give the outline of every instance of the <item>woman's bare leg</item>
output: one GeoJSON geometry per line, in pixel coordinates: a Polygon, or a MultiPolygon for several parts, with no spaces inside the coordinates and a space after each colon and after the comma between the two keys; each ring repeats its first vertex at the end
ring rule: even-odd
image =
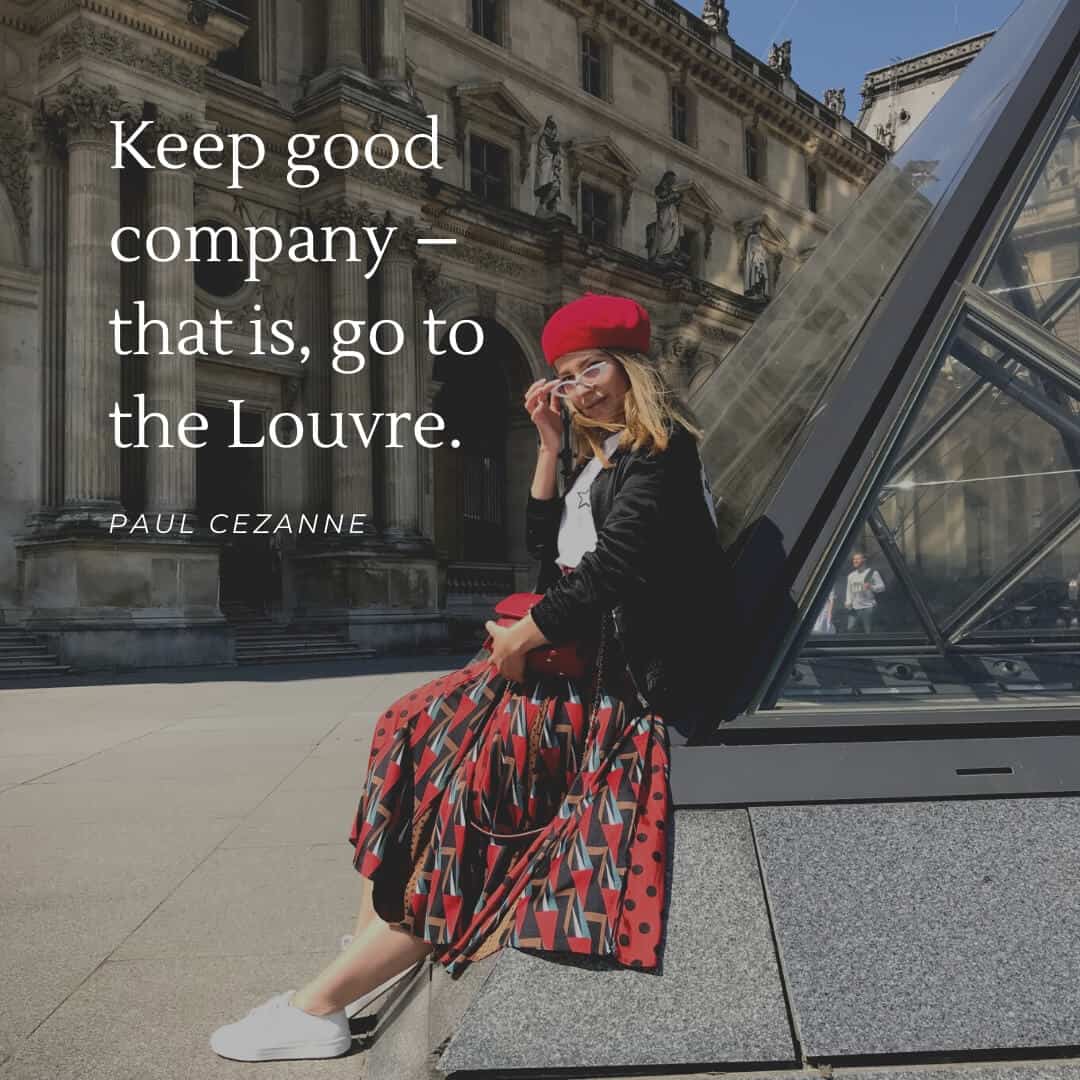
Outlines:
{"type": "Polygon", "coordinates": [[[353,936],[356,937],[361,935],[369,923],[376,917],[373,905],[373,883],[371,879],[366,877],[361,877],[361,899],[353,936]]]}
{"type": "Polygon", "coordinates": [[[431,952],[432,947],[405,931],[395,929],[376,917],[367,923],[345,950],[313,980],[293,996],[293,1004],[314,1015],[326,1015],[342,1009],[348,1004],[424,958],[431,952]]]}

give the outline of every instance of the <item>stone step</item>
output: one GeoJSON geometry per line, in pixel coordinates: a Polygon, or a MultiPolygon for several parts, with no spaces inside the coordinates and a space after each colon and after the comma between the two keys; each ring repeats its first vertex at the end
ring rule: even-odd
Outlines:
{"type": "Polygon", "coordinates": [[[237,650],[236,657],[238,661],[267,656],[279,657],[284,656],[294,656],[301,658],[332,656],[344,656],[360,658],[365,658],[372,654],[366,651],[353,649],[344,645],[337,646],[323,646],[308,648],[266,648],[237,650]]]}
{"type": "Polygon", "coordinates": [[[235,661],[239,664],[298,662],[308,662],[316,660],[346,660],[369,659],[375,656],[374,650],[344,648],[319,652],[290,650],[270,651],[246,654],[237,653],[235,661]]]}
{"type": "Polygon", "coordinates": [[[0,678],[8,679],[30,676],[63,674],[71,670],[67,666],[60,664],[46,639],[18,627],[0,627],[0,678]]]}
{"type": "Polygon", "coordinates": [[[36,663],[22,662],[11,664],[0,660],[0,679],[9,679],[41,675],[56,675],[68,673],[71,668],[57,663],[36,663]]]}
{"type": "Polygon", "coordinates": [[[352,644],[346,637],[337,635],[306,635],[293,633],[295,634],[284,636],[261,636],[235,639],[238,645],[249,646],[269,645],[270,646],[311,644],[312,645],[343,645],[347,646],[352,644]]]}
{"type": "Polygon", "coordinates": [[[327,633],[323,634],[305,634],[294,631],[280,631],[278,632],[239,632],[234,635],[235,642],[289,641],[332,642],[340,642],[344,640],[340,635],[327,633]]]}
{"type": "Polygon", "coordinates": [[[314,647],[352,647],[352,643],[343,638],[313,639],[298,636],[290,638],[237,641],[237,647],[241,649],[261,648],[265,647],[270,648],[295,647],[300,648],[307,646],[314,647]]]}

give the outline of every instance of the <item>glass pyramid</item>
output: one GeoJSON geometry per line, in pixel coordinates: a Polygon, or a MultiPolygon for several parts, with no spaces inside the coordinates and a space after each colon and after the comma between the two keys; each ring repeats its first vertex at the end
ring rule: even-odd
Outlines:
{"type": "Polygon", "coordinates": [[[706,431],[701,454],[712,481],[723,541],[735,566],[746,651],[728,657],[732,671],[745,672],[720,719],[746,723],[829,702],[846,711],[902,699],[920,713],[965,697],[987,706],[1080,687],[1080,277],[1080,64],[1070,60],[1080,39],[1080,0],[1025,0],[740,343],[695,390],[691,404],[706,431]]]}

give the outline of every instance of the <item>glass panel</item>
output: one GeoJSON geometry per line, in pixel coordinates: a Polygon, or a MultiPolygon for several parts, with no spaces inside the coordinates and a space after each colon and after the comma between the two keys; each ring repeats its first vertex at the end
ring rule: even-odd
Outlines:
{"type": "Polygon", "coordinates": [[[872,528],[865,524],[850,545],[816,607],[807,646],[837,643],[853,645],[864,643],[867,635],[903,635],[906,641],[914,635],[927,640],[926,632],[902,583],[891,567],[872,528]]]}
{"type": "Polygon", "coordinates": [[[964,642],[985,642],[990,650],[1054,640],[1080,641],[1080,403],[1048,377],[964,327],[954,337],[941,360],[935,363],[871,510],[872,525],[862,524],[811,612],[812,627],[779,696],[784,700],[847,695],[854,699],[873,693],[965,693],[973,684],[994,680],[994,656],[940,657],[923,650],[904,659],[905,670],[896,687],[897,661],[916,634],[927,645],[930,639],[918,614],[920,607],[947,637],[957,626],[964,642]],[[995,598],[995,581],[1005,583],[1032,559],[1037,560],[1018,581],[995,598]],[[856,567],[856,552],[866,559],[856,567]],[[866,567],[881,573],[877,581],[866,567]]]}
{"type": "MultiPolygon", "coordinates": [[[[867,189],[802,270],[788,278],[785,287],[735,349],[695,388],[690,402],[706,433],[700,450],[722,510],[721,529],[724,542],[733,543],[775,485],[793,454],[802,447],[819,401],[843,364],[851,345],[931,215],[996,120],[1018,78],[1029,68],[1049,26],[1059,16],[1064,0],[1028,0],[1021,18],[1011,17],[867,189]]],[[[776,290],[770,266],[769,296],[776,290]]]]}
{"type": "Polygon", "coordinates": [[[1011,639],[1066,638],[1073,641],[1080,639],[1080,529],[1075,529],[1054,547],[1013,586],[981,612],[966,634],[967,638],[989,639],[1004,637],[1011,639]]]}
{"type": "Polygon", "coordinates": [[[972,369],[958,362],[949,352],[936,366],[917,411],[911,423],[904,447],[909,449],[915,446],[930,429],[948,412],[961,408],[971,395],[978,381],[972,369]]]}
{"type": "Polygon", "coordinates": [[[817,699],[859,700],[866,697],[929,694],[931,682],[919,657],[927,652],[928,637],[901,579],[895,574],[870,526],[864,526],[846,551],[814,611],[814,621],[797,663],[791,668],[780,694],[780,704],[817,699]]]}
{"type": "Polygon", "coordinates": [[[937,369],[924,399],[931,409],[943,405],[929,435],[904,439],[895,469],[879,495],[879,510],[929,609],[941,620],[953,613],[992,577],[1002,572],[1045,527],[1080,499],[1076,470],[1070,457],[1068,436],[1076,403],[1020,362],[1002,354],[966,330],[957,336],[945,360],[937,369]],[[947,386],[949,370],[971,373],[947,386]],[[1013,380],[1011,393],[992,383],[996,381],[1013,380]],[[1041,405],[1044,416],[1037,415],[1028,404],[1041,405]],[[968,394],[958,389],[969,382],[968,394]],[[1057,416],[1061,427],[1050,421],[1057,416]]]}
{"type": "Polygon", "coordinates": [[[1043,326],[1073,348],[1080,350],[1080,101],[1078,97],[1054,143],[1013,226],[1007,234],[991,266],[984,283],[989,292],[1043,326]]]}

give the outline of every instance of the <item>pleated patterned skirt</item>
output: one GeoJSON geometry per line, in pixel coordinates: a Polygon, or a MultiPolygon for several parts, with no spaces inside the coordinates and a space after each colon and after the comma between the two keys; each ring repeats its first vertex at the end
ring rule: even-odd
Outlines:
{"type": "Polygon", "coordinates": [[[617,686],[598,688],[596,707],[588,700],[596,674],[584,680],[542,675],[517,684],[500,675],[483,648],[466,666],[406,693],[383,713],[374,732],[364,791],[350,836],[356,870],[372,880],[376,914],[434,946],[433,957],[454,973],[504,947],[607,957],[622,965],[650,969],[659,963],[666,901],[667,826],[671,810],[668,736],[662,717],[642,707],[623,677],[617,686]]]}

